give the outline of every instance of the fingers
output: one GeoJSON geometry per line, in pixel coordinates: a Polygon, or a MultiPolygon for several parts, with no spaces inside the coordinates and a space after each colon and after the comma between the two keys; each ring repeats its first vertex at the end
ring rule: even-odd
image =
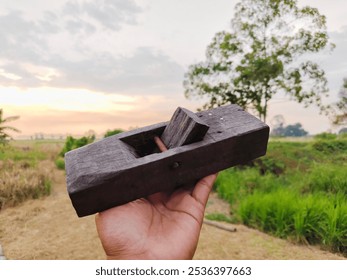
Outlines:
{"type": "Polygon", "coordinates": [[[218,174],[213,174],[211,175],[210,175],[201,179],[196,185],[192,193],[192,197],[194,198],[205,207],[210,193],[213,187],[213,185],[216,179],[218,174]]]}
{"type": "MultiPolygon", "coordinates": [[[[214,181],[216,180],[217,176],[217,174],[213,174],[206,177],[202,179],[197,183],[192,192],[192,197],[194,198],[205,207],[210,193],[212,189],[214,181]]],[[[160,151],[163,152],[168,150],[164,143],[162,141],[158,136],[154,136],[154,140],[160,151]]],[[[162,195],[156,194],[153,198],[159,199],[163,199],[162,195]]]]}

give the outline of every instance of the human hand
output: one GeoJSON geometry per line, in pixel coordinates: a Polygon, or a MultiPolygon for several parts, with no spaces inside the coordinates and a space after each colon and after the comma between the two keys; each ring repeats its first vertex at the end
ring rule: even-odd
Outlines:
{"type": "Polygon", "coordinates": [[[108,259],[192,259],[196,249],[203,220],[205,208],[208,198],[217,174],[213,174],[202,179],[193,187],[188,189],[181,188],[171,193],[158,193],[151,195],[146,198],[139,199],[120,206],[109,209],[96,215],[96,225],[100,239],[108,259]]]}

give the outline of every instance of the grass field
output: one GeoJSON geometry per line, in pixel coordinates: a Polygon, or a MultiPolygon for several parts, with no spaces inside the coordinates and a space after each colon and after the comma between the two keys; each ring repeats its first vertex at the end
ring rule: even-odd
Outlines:
{"type": "Polygon", "coordinates": [[[311,141],[296,142],[272,139],[269,143],[267,155],[244,166],[232,168],[220,173],[216,185],[216,189],[220,196],[229,202],[234,222],[240,222],[282,238],[287,238],[300,242],[311,244],[319,244],[330,251],[347,254],[347,142],[347,138],[323,135],[311,141]]]}
{"type": "MultiPolygon", "coordinates": [[[[231,218],[221,213],[210,213],[206,215],[207,219],[217,220],[227,222],[241,223],[279,237],[300,243],[311,244],[318,244],[325,249],[347,255],[347,178],[346,174],[347,166],[347,138],[337,138],[330,135],[302,141],[293,141],[286,139],[272,139],[269,143],[267,155],[250,163],[221,172],[217,180],[215,188],[219,195],[230,204],[231,218]]],[[[0,209],[21,204],[25,200],[38,198],[51,194],[52,175],[56,169],[56,160],[64,145],[63,141],[14,141],[10,146],[0,149],[0,209]]]]}
{"type": "Polygon", "coordinates": [[[16,141],[8,145],[0,147],[0,209],[10,206],[15,206],[28,199],[35,199],[50,194],[51,190],[51,176],[53,167],[55,168],[52,161],[61,148],[62,144],[58,142],[30,141],[16,141]]]}

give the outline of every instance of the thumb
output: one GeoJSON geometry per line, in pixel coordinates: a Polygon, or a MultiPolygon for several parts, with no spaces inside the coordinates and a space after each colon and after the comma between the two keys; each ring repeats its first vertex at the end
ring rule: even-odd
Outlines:
{"type": "Polygon", "coordinates": [[[203,178],[196,184],[192,193],[192,197],[205,207],[206,206],[209,195],[213,187],[213,185],[217,177],[218,173],[216,173],[203,178]]]}

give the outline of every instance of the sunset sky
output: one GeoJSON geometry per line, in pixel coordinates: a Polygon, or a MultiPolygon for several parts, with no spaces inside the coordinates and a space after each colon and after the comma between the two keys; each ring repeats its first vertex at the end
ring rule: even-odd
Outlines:
{"type": "MultiPolygon", "coordinates": [[[[20,119],[11,124],[22,131],[21,136],[42,132],[48,134],[83,134],[92,129],[98,134],[103,134],[107,129],[139,127],[168,120],[178,105],[194,111],[204,103],[202,100],[187,100],[183,94],[183,77],[189,65],[204,60],[206,47],[216,32],[228,29],[234,6],[237,2],[233,0],[187,0],[183,1],[153,0],[60,0],[54,1],[38,0],[2,0],[0,4],[0,108],[4,109],[5,116],[19,115],[20,119]]],[[[317,58],[326,72],[329,82],[330,96],[325,102],[330,103],[337,100],[338,91],[342,84],[343,77],[347,77],[347,0],[298,0],[299,6],[308,5],[318,8],[321,13],[327,16],[327,24],[331,41],[337,45],[332,54],[327,51],[317,58]]],[[[274,115],[282,114],[289,125],[300,121],[311,134],[327,131],[331,126],[327,117],[319,115],[317,109],[304,107],[281,97],[270,101],[269,122],[274,115]]]]}

